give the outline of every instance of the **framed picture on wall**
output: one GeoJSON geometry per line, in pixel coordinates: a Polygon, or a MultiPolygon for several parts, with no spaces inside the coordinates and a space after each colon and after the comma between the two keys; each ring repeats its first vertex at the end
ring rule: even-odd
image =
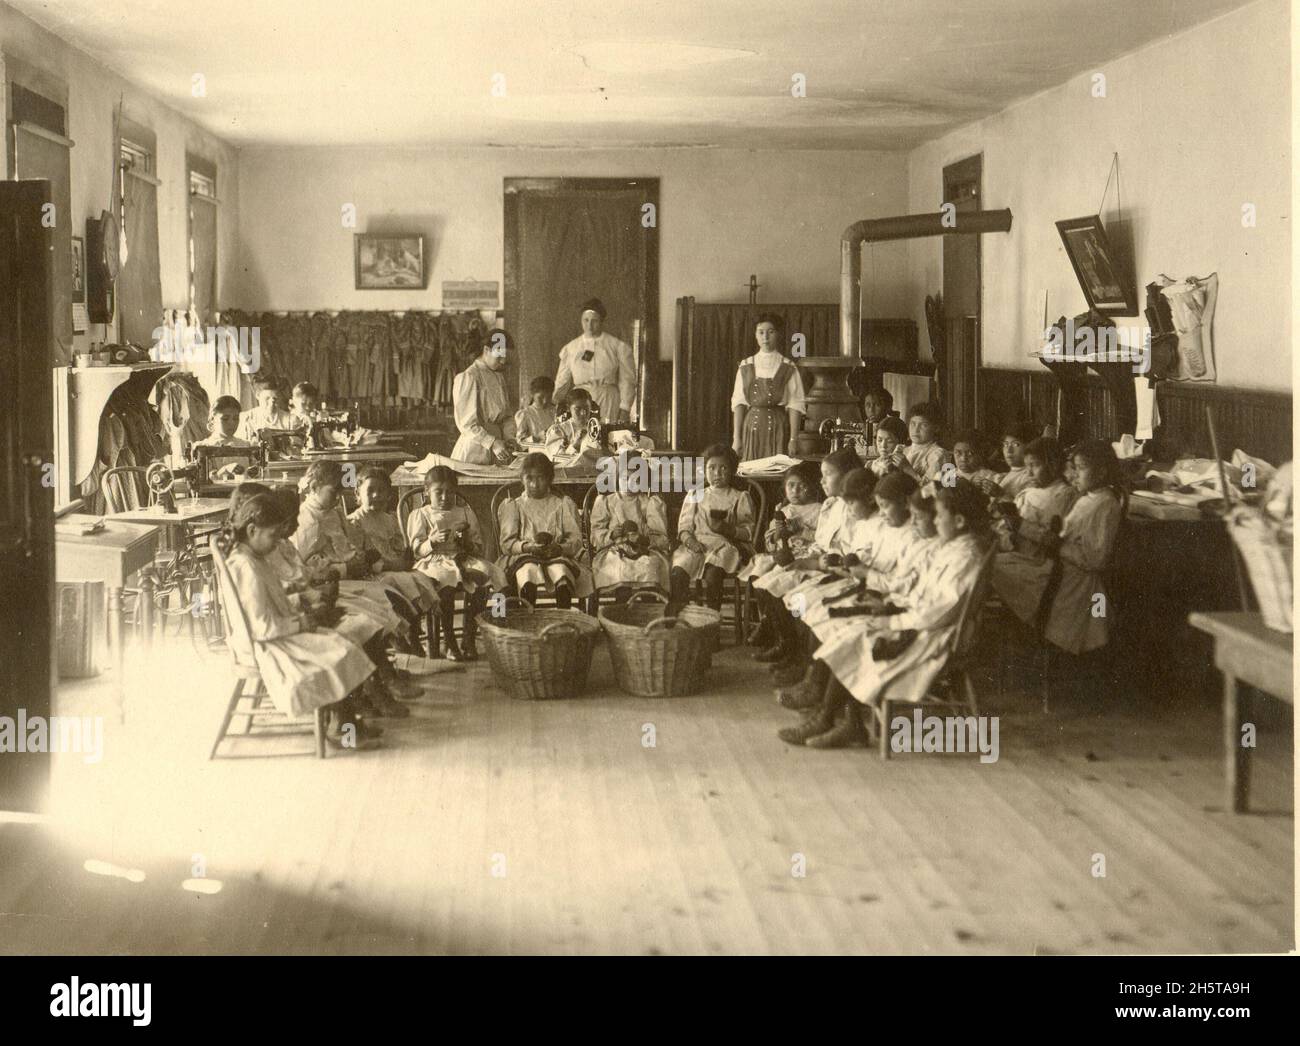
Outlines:
{"type": "Polygon", "coordinates": [[[71,240],[72,252],[72,300],[74,304],[84,304],[86,300],[85,251],[83,238],[73,236],[71,240]]]}
{"type": "Polygon", "coordinates": [[[355,289],[423,289],[425,285],[423,236],[400,234],[393,235],[367,234],[354,234],[354,247],[355,289]]]}
{"type": "Polygon", "coordinates": [[[1059,221],[1055,223],[1090,309],[1107,316],[1137,316],[1138,308],[1136,289],[1126,267],[1113,249],[1099,216],[1093,216],[1059,221]]]}

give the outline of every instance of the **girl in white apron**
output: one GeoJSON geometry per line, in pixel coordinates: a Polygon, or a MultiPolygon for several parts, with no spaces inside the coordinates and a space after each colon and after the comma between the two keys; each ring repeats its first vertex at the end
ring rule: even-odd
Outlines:
{"type": "Polygon", "coordinates": [[[456,496],[458,478],[453,469],[436,465],[425,475],[424,486],[426,503],[414,511],[407,519],[407,541],[415,559],[415,569],[430,580],[436,588],[449,660],[473,660],[476,656],[476,615],[485,605],[489,590],[503,590],[506,586],[505,574],[496,564],[482,558],[485,543],[475,511],[468,504],[458,503],[456,496]],[[463,651],[455,637],[452,625],[456,593],[463,593],[467,603],[463,651]]]}
{"type": "Polygon", "coordinates": [[[533,453],[526,456],[522,464],[523,494],[503,502],[499,510],[500,547],[502,554],[498,563],[521,597],[530,602],[534,602],[539,590],[549,590],[554,596],[558,607],[567,608],[575,597],[581,598],[591,594],[593,587],[590,569],[579,560],[583,549],[577,510],[571,498],[552,492],[554,465],[544,454],[533,453]]]}
{"type": "Polygon", "coordinates": [[[691,584],[704,579],[705,605],[714,610],[720,610],[724,577],[736,574],[752,555],[752,543],[755,524],[755,507],[748,492],[732,485],[739,462],[734,449],[722,444],[713,444],[703,453],[706,486],[687,493],[678,520],[678,547],[673,554],[670,576],[671,606],[676,610],[688,603],[691,584]]]}
{"type": "Polygon", "coordinates": [[[878,615],[848,620],[819,647],[815,656],[827,665],[834,677],[827,685],[824,701],[799,726],[779,731],[782,741],[822,748],[834,748],[865,743],[867,739],[861,716],[861,704],[876,705],[887,689],[892,700],[919,701],[949,661],[957,638],[956,629],[963,601],[975,584],[990,537],[985,495],[970,482],[959,479],[951,486],[935,484],[936,526],[941,544],[910,592],[896,600],[901,608],[882,606],[878,615]],[[842,710],[845,720],[836,726],[836,717],[842,710]]]}
{"type": "Polygon", "coordinates": [[[597,495],[592,507],[590,525],[595,591],[614,588],[616,602],[625,602],[636,588],[651,587],[667,593],[669,585],[670,549],[665,504],[660,496],[648,493],[633,493],[628,490],[629,469],[621,466],[618,470],[618,490],[597,495]]]}

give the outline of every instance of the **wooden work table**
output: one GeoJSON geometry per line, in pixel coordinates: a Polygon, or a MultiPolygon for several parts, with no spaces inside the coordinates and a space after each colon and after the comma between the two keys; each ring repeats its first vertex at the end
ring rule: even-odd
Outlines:
{"type": "MultiPolygon", "coordinates": [[[[122,593],[130,576],[153,564],[159,541],[159,529],[153,526],[116,520],[107,520],[103,531],[86,535],[73,532],[77,527],[92,523],[99,517],[72,513],[59,519],[55,529],[55,576],[57,581],[102,581],[105,586],[108,641],[115,674],[114,682],[120,714],[124,704],[124,611],[122,593]]],[[[141,581],[141,626],[146,637],[151,633],[153,600],[151,577],[147,573],[141,581]]]]}
{"type": "Polygon", "coordinates": [[[1261,614],[1244,612],[1198,613],[1190,615],[1191,626],[1211,636],[1214,641],[1214,660],[1224,679],[1223,716],[1223,734],[1225,749],[1225,807],[1235,813],[1246,813],[1249,805],[1251,748],[1243,745],[1242,728],[1250,719],[1250,697],[1241,688],[1241,683],[1257,689],[1293,705],[1293,636],[1265,627],[1261,614]]]}

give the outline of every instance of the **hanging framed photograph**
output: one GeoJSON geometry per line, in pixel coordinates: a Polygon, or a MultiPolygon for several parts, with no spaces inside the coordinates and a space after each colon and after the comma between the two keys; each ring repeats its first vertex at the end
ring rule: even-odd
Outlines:
{"type": "Polygon", "coordinates": [[[72,303],[84,304],[86,300],[85,251],[83,238],[73,236],[71,240],[72,254],[72,303]]]}
{"type": "Polygon", "coordinates": [[[1058,221],[1055,223],[1090,309],[1107,316],[1131,316],[1139,313],[1136,289],[1126,267],[1113,249],[1099,216],[1058,221]]]}
{"type": "Polygon", "coordinates": [[[423,249],[424,237],[419,235],[406,235],[354,234],[355,289],[423,289],[425,285],[424,256],[423,249]]]}

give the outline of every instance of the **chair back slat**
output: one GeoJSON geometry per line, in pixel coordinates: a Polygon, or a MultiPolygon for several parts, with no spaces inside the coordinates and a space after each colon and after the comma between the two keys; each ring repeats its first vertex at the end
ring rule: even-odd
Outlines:
{"type": "Polygon", "coordinates": [[[754,532],[752,536],[752,546],[756,552],[763,551],[763,533],[765,529],[767,520],[767,495],[761,484],[749,477],[740,477],[745,483],[753,504],[754,514],[754,532]]]}
{"type": "Polygon", "coordinates": [[[153,496],[145,480],[147,469],[140,466],[115,466],[105,471],[100,479],[101,492],[105,500],[107,512],[120,512],[146,507],[153,504],[153,496]]]}
{"type": "Polygon", "coordinates": [[[246,667],[254,667],[256,663],[254,658],[250,627],[235,584],[225,557],[214,542],[212,546],[212,558],[219,588],[222,604],[225,609],[225,618],[228,624],[227,641],[237,663],[246,667]]]}
{"type": "Polygon", "coordinates": [[[997,541],[991,541],[988,549],[983,553],[974,582],[965,595],[958,619],[954,651],[957,657],[965,656],[974,648],[981,612],[992,577],[992,567],[997,550],[997,541]]]}

